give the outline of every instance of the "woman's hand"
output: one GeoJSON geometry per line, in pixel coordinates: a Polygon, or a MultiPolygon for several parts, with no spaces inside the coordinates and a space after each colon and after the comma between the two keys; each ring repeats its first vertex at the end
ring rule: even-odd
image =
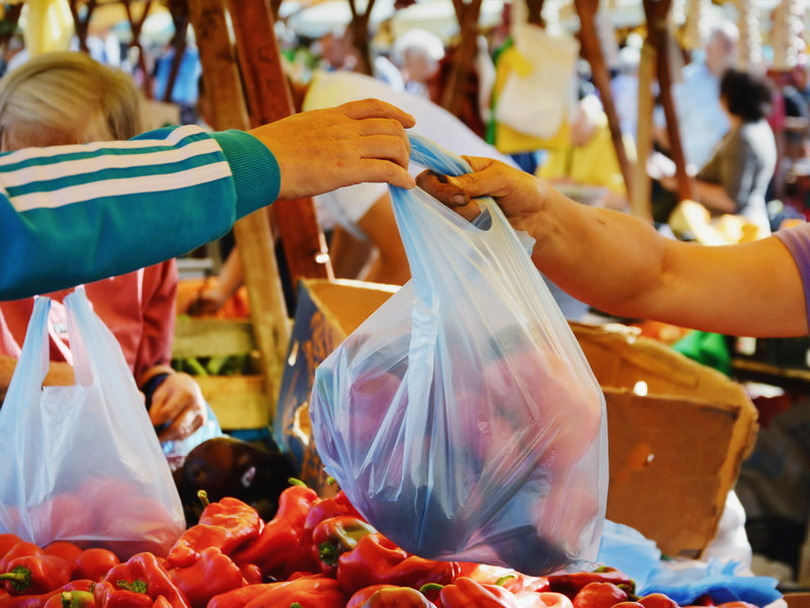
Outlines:
{"type": "Polygon", "coordinates": [[[503,211],[511,225],[517,230],[524,230],[537,239],[541,226],[540,217],[547,201],[548,191],[545,183],[530,174],[493,159],[474,157],[464,157],[474,169],[472,173],[456,177],[438,176],[428,171],[421,173],[416,179],[418,186],[468,220],[473,220],[480,212],[480,208],[472,198],[486,196],[494,198],[503,211]]]}
{"type": "Polygon", "coordinates": [[[149,414],[153,425],[157,427],[168,423],[170,425],[157,436],[160,441],[180,440],[186,438],[206,423],[208,418],[206,404],[198,384],[190,375],[183,373],[171,373],[166,378],[154,391],[149,414]]]}

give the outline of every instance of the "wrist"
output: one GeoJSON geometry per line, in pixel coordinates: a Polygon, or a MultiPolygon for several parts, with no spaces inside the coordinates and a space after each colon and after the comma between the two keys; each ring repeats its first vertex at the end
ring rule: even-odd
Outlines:
{"type": "Polygon", "coordinates": [[[148,411],[151,406],[154,393],[157,389],[170,375],[169,373],[158,373],[153,375],[144,383],[140,387],[141,392],[144,394],[145,402],[148,411]]]}

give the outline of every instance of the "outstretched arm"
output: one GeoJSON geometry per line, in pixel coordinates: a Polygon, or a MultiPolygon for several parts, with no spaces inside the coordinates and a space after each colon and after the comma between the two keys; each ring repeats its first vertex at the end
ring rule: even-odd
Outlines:
{"type": "Polygon", "coordinates": [[[224,234],[236,220],[280,198],[298,198],[363,181],[386,181],[409,188],[414,182],[406,170],[409,149],[404,129],[414,124],[411,116],[378,100],[367,100],[295,115],[250,132],[230,131],[208,135],[195,126],[161,129],[127,141],[21,150],[0,156],[0,240],[4,247],[0,263],[0,299],[17,299],[129,272],[185,253],[224,234]]]}
{"type": "Polygon", "coordinates": [[[474,200],[464,205],[465,198],[489,195],[495,198],[515,229],[527,232],[537,240],[532,255],[535,265],[555,283],[572,295],[607,312],[623,316],[655,319],[697,329],[740,335],[769,336],[805,335],[808,331],[802,283],[796,265],[786,247],[775,237],[740,245],[712,247],[682,242],[663,237],[643,220],[615,211],[585,206],[574,202],[535,177],[490,159],[470,158],[474,173],[454,178],[443,178],[444,183],[429,174],[423,174],[417,180],[420,186],[468,218],[477,214],[474,200]]]}

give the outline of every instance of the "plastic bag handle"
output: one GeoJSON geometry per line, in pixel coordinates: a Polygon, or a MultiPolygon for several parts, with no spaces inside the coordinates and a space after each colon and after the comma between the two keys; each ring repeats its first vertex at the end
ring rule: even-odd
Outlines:
{"type": "Polygon", "coordinates": [[[115,338],[110,331],[94,313],[84,287],[80,286],[64,298],[64,303],[67,315],[68,332],[73,360],[74,372],[77,383],[87,387],[93,383],[99,366],[93,353],[98,352],[114,353],[120,349],[115,338]],[[107,344],[107,349],[88,349],[85,342],[95,344],[107,344]],[[109,344],[110,339],[116,344],[109,344]]]}
{"type": "Polygon", "coordinates": [[[36,296],[33,309],[26,332],[22,350],[9,386],[4,405],[1,411],[8,415],[12,415],[16,408],[25,407],[25,399],[14,398],[18,391],[25,391],[27,387],[36,387],[39,391],[49,370],[50,360],[48,321],[51,303],[50,297],[36,296]]]}

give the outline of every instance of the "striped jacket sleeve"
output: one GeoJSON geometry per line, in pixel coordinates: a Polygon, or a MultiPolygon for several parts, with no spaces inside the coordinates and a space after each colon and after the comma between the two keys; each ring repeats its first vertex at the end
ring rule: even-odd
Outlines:
{"type": "Polygon", "coordinates": [[[0,300],[15,299],[129,272],[185,253],[226,233],[235,220],[274,200],[280,181],[277,162],[268,149],[251,135],[237,131],[209,135],[194,125],[156,130],[127,141],[27,149],[0,155],[0,239],[4,245],[0,257],[0,300]]]}

